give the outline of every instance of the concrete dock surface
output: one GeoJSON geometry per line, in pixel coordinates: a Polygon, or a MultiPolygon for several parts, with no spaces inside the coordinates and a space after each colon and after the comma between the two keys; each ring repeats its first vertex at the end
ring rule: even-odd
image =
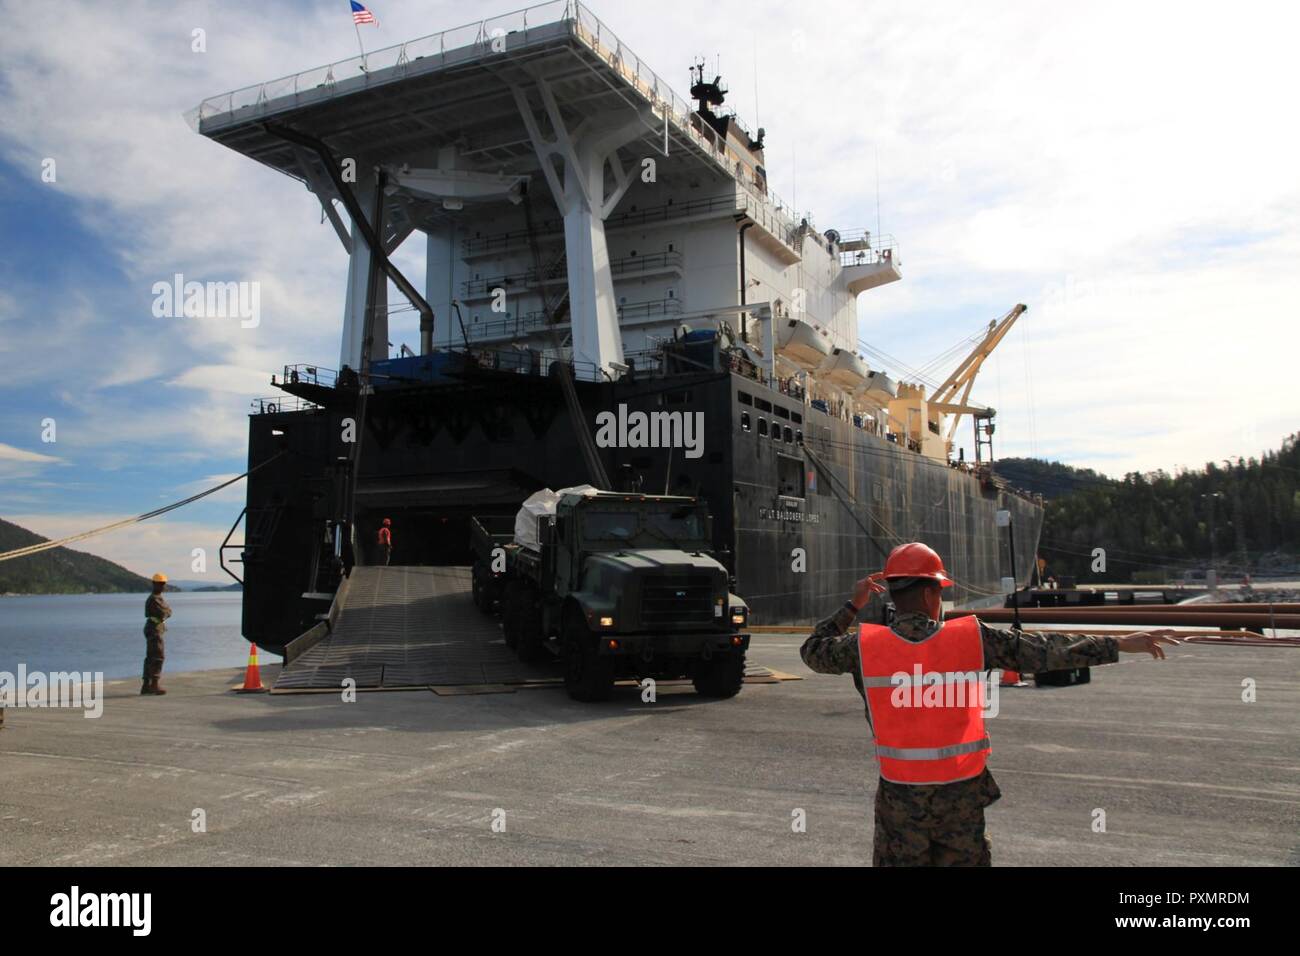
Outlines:
{"type": "MultiPolygon", "coordinates": [[[[443,865],[490,864],[863,865],[871,860],[871,802],[876,791],[862,704],[849,678],[812,675],[798,659],[801,635],[754,636],[751,662],[805,679],[749,685],[732,701],[701,700],[688,686],[661,687],[654,704],[626,686],[608,704],[578,704],[554,687],[444,696],[429,691],[361,693],[352,704],[333,694],[234,695],[242,669],[164,675],[165,697],[140,697],[138,681],[110,682],[100,719],[61,709],[8,709],[0,741],[0,840],[7,865],[443,865]]],[[[1300,649],[1182,645],[1163,662],[1135,656],[1093,671],[1092,683],[1072,688],[1003,688],[990,729],[994,748],[989,764],[1005,795],[987,812],[995,865],[1300,865],[1300,649]],[[1256,702],[1243,702],[1243,681],[1253,681],[1256,702]]],[[[268,685],[277,667],[262,667],[268,685]]]]}

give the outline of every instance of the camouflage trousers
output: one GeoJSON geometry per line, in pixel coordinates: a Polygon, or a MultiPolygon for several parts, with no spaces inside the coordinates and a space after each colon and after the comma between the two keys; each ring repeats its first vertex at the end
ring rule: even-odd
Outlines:
{"type": "Polygon", "coordinates": [[[165,658],[165,645],[163,636],[159,634],[152,634],[147,629],[145,633],[146,643],[146,654],[143,667],[143,679],[147,681],[161,676],[165,658]]]}
{"type": "Polygon", "coordinates": [[[991,844],[985,832],[984,806],[969,800],[944,800],[924,799],[911,803],[897,799],[882,786],[876,794],[873,858],[875,867],[902,866],[991,866],[991,844]]]}

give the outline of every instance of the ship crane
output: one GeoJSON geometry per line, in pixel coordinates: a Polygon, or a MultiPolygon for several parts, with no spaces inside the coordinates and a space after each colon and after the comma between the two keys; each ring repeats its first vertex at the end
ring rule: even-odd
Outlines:
{"type": "MultiPolygon", "coordinates": [[[[927,404],[930,410],[951,416],[948,432],[944,439],[947,455],[951,457],[955,433],[962,416],[969,413],[977,417],[991,417],[992,410],[981,406],[971,406],[968,402],[974,381],[983,363],[1007,334],[1016,321],[1027,309],[1026,305],[1018,304],[999,320],[990,322],[986,333],[954,371],[935,391],[927,404]],[[960,390],[960,399],[955,399],[960,390]]],[[[938,429],[938,422],[931,421],[932,428],[938,429]]]]}

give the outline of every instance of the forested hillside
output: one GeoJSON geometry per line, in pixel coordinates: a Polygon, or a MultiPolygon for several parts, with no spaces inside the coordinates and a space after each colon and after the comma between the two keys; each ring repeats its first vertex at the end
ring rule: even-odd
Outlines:
{"type": "Polygon", "coordinates": [[[1281,449],[1259,458],[1207,464],[1204,468],[1174,475],[1161,471],[1113,479],[1089,470],[1033,459],[1008,459],[998,462],[995,470],[1014,485],[1043,494],[1048,499],[1039,554],[1049,563],[1045,574],[1118,582],[1180,576],[1184,570],[1205,569],[1213,560],[1222,574],[1284,570],[1300,565],[1300,448],[1295,434],[1284,441],[1281,449]],[[1093,549],[1106,549],[1106,574],[1092,573],[1093,549]]]}

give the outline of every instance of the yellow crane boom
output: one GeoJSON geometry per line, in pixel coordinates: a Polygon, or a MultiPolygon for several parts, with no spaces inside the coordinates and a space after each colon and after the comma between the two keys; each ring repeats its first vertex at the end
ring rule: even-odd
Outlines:
{"type": "Polygon", "coordinates": [[[952,416],[945,442],[950,456],[952,448],[954,435],[962,416],[987,411],[987,409],[970,406],[968,401],[974,381],[985,359],[991,354],[1020,316],[1028,310],[1025,304],[1018,304],[999,320],[990,322],[985,335],[945,381],[934,392],[928,402],[929,410],[952,416]],[[960,390],[960,399],[953,401],[960,390]]]}

